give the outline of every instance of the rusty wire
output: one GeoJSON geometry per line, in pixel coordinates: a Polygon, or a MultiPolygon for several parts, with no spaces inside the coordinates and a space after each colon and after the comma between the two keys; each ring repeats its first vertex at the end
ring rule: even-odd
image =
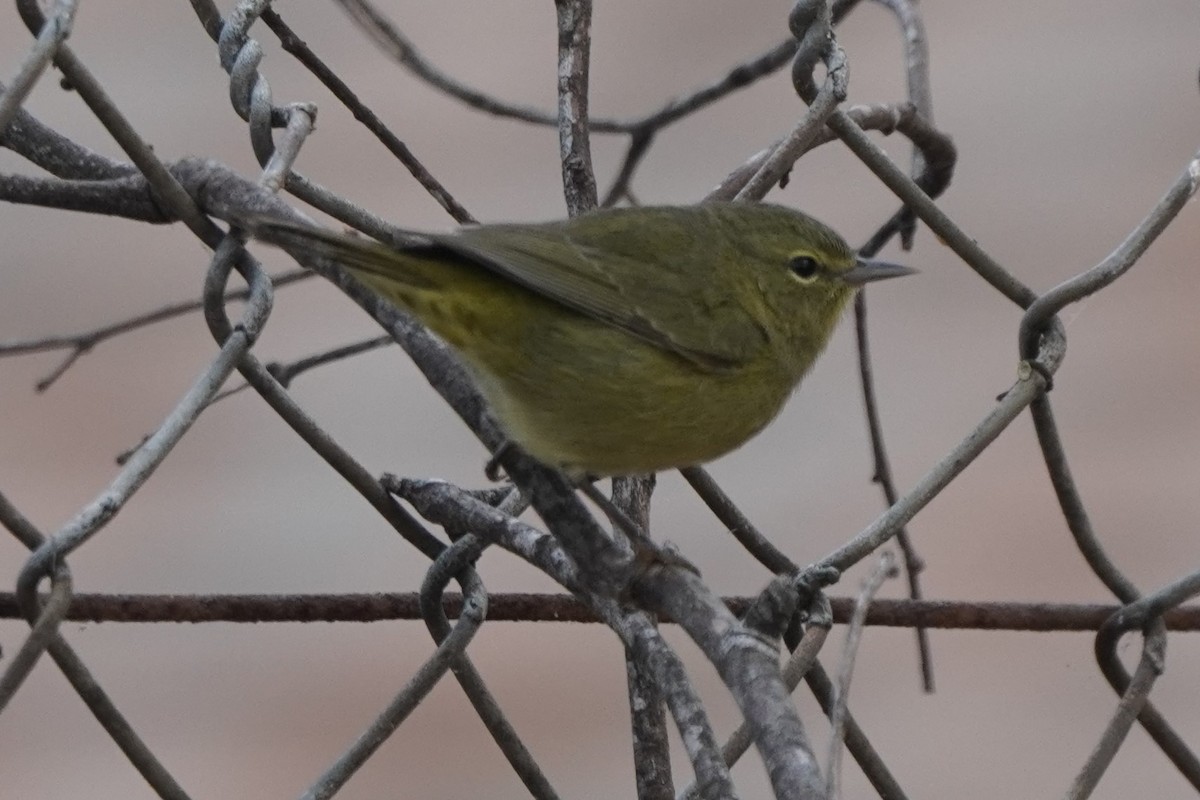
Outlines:
{"type": "MultiPolygon", "coordinates": [[[[933,121],[926,35],[921,15],[908,0],[877,0],[897,17],[904,40],[908,98],[895,104],[845,109],[849,61],[833,30],[859,3],[797,1],[789,19],[792,37],[651,113],[629,120],[589,118],[590,0],[556,0],[558,109],[551,113],[494,98],[453,78],[422,55],[400,28],[365,0],[342,0],[356,22],[420,80],[484,113],[558,128],[563,194],[572,215],[634,197],[632,184],[659,131],[788,64],[801,105],[794,129],[732,171],[709,197],[757,200],[781,182],[805,152],[839,140],[900,198],[901,206],[862,249],[871,256],[896,234],[907,247],[918,222],[928,227],[991,287],[1023,311],[1018,330],[1019,377],[951,451],[902,492],[888,465],[868,355],[864,301],[857,306],[861,371],[875,466],[888,509],[826,557],[803,569],[759,530],[702,468],[683,470],[688,483],[752,556],[777,575],[758,596],[722,600],[689,569],[636,570],[625,547],[605,534],[562,475],[502,446],[502,437],[463,370],[423,328],[376,298],[331,262],[305,263],[340,287],[384,326],[464,422],[497,457],[522,492],[475,493],[429,479],[377,479],[297,405],[287,391],[294,375],[379,345],[379,340],[338,348],[283,366],[261,364],[252,348],[267,322],[276,288],[297,280],[298,273],[270,279],[244,248],[237,224],[250,213],[300,217],[277,196],[281,191],[373,236],[399,242],[411,236],[292,169],[313,128],[316,107],[307,101],[277,105],[262,69],[263,49],[250,33],[260,20],[385,146],[454,220],[472,222],[470,212],[284,21],[268,0],[241,0],[224,17],[210,0],[190,2],[229,79],[231,106],[248,127],[250,146],[263,172],[253,181],[212,160],[161,161],[67,43],[77,4],[59,0],[45,13],[31,0],[16,1],[34,41],[12,79],[0,88],[0,144],[52,174],[52,178],[0,174],[0,200],[183,224],[212,251],[201,301],[179,303],[92,331],[0,344],[0,356],[63,348],[69,355],[38,387],[44,389],[101,341],[200,308],[219,350],[157,430],[127,455],[111,484],[52,535],[45,536],[1,493],[0,522],[30,551],[11,593],[0,593],[0,615],[27,619],[31,631],[0,672],[0,712],[16,694],[43,654],[49,654],[106,730],[161,798],[189,797],[117,708],[61,633],[66,621],[425,621],[436,649],[344,753],[314,777],[303,797],[333,797],[450,672],[531,796],[554,799],[556,791],[470,659],[468,645],[487,620],[600,622],[611,627],[625,647],[631,702],[659,710],[635,721],[635,769],[639,798],[674,797],[666,727],[677,729],[695,776],[683,797],[737,797],[729,767],[752,744],[758,746],[777,798],[835,797],[837,768],[823,775],[806,725],[787,696],[804,679],[880,797],[904,797],[903,789],[844,703],[853,648],[835,690],[817,659],[830,625],[851,620],[850,601],[826,598],[827,583],[894,539],[900,544],[911,599],[860,601],[851,628],[857,640],[863,625],[897,625],[917,629],[926,686],[933,689],[927,627],[1096,631],[1097,664],[1121,699],[1067,796],[1082,799],[1094,790],[1136,719],[1192,785],[1200,790],[1200,761],[1149,698],[1164,661],[1168,632],[1200,629],[1200,609],[1181,605],[1200,592],[1196,572],[1153,592],[1140,592],[1100,545],[1073,479],[1047,394],[1067,348],[1059,311],[1117,282],[1175,219],[1200,182],[1200,156],[1193,157],[1159,201],[1110,257],[1039,295],[988,254],[933,201],[950,183],[957,154],[933,121]],[[93,540],[168,457],[235,369],[290,427],[430,563],[421,592],[399,595],[301,596],[74,595],[68,556],[93,540]],[[1061,510],[1082,554],[1119,606],[932,602],[920,598],[921,560],[905,526],[1028,408],[1061,510]],[[21,107],[52,62],[126,154],[129,163],[99,157],[43,125],[21,107]],[[747,721],[723,746],[684,664],[657,626],[661,621],[681,625],[715,668],[747,721]],[[487,547],[499,547],[523,557],[570,592],[557,595],[489,595],[473,565],[487,547]],[[591,135],[628,136],[628,150],[609,188],[601,194],[591,159],[591,135]],[[900,132],[915,145],[909,176],[864,131],[900,132]],[[1131,677],[1116,657],[1116,644],[1130,629],[1144,632],[1142,659],[1131,677]],[[516,519],[532,503],[551,533],[516,519]],[[396,499],[450,535],[448,545],[396,499]],[[235,298],[248,301],[236,323],[226,309],[235,298]],[[778,665],[782,641],[794,651],[785,668],[778,665]],[[250,289],[227,285],[236,270],[250,289]],[[818,63],[826,69],[819,86],[812,75],[818,63]],[[444,592],[453,580],[464,594],[444,592]]],[[[615,479],[612,510],[642,530],[649,528],[653,478],[615,479]]]]}

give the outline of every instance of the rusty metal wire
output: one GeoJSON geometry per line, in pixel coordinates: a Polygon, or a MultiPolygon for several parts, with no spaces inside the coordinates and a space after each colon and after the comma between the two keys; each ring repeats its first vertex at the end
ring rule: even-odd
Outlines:
{"type": "MultiPolygon", "coordinates": [[[[401,27],[366,0],[340,0],[357,25],[415,79],[483,114],[557,129],[563,196],[572,215],[633,198],[637,173],[664,128],[698,113],[791,63],[798,119],[792,130],[732,169],[708,197],[754,202],[787,180],[799,158],[840,141],[902,204],[861,249],[870,257],[896,235],[907,249],[919,224],[926,226],[994,291],[1023,311],[1016,332],[1018,378],[955,445],[904,491],[889,462],[869,353],[864,296],[856,304],[859,358],[875,474],[887,507],[869,526],[805,567],[762,531],[703,467],[682,470],[687,483],[748,554],[775,577],[755,596],[722,599],[668,546],[650,569],[599,523],[564,476],[509,448],[462,366],[421,326],[379,299],[330,261],[303,264],[338,286],[383,326],[518,487],[481,493],[427,478],[377,478],[295,401],[288,389],[296,375],[380,346],[379,337],[283,364],[264,365],[255,353],[278,290],[309,272],[269,277],[247,250],[238,224],[261,213],[305,220],[278,196],[283,192],[369,235],[397,243],[414,237],[293,169],[314,130],[316,103],[275,104],[256,34],[268,32],[371,132],[454,221],[475,221],[466,207],[266,0],[240,0],[224,15],[211,0],[190,0],[229,80],[229,105],[246,126],[260,173],[253,181],[209,158],[163,161],[69,44],[77,3],[15,0],[33,41],[0,91],[0,145],[52,177],[0,173],[0,201],[163,223],[181,222],[211,252],[201,297],[78,333],[0,342],[0,357],[63,349],[68,355],[37,387],[44,391],[100,342],[200,309],[217,349],[156,430],[121,458],[115,478],[53,534],[46,536],[1,492],[0,521],[29,552],[10,592],[0,593],[0,616],[26,620],[30,631],[0,665],[0,714],[17,695],[46,653],[116,744],[160,798],[190,797],[105,691],[64,635],[65,622],[425,621],[435,648],[340,756],[314,772],[301,797],[318,800],[338,793],[451,673],[530,797],[560,796],[471,657],[470,645],[489,620],[598,622],[611,628],[624,648],[631,711],[636,792],[643,799],[676,797],[668,728],[673,725],[692,768],[678,797],[737,798],[731,766],[754,744],[776,798],[836,798],[842,742],[880,797],[905,798],[901,783],[847,706],[847,684],[866,625],[902,626],[916,630],[925,687],[934,688],[929,629],[1096,631],[1096,664],[1119,698],[1066,796],[1090,797],[1137,721],[1190,784],[1200,791],[1200,758],[1149,699],[1165,664],[1168,632],[1200,630],[1200,608],[1182,605],[1200,592],[1200,571],[1152,591],[1141,590],[1100,543],[1074,479],[1048,396],[1067,349],[1061,310],[1118,282],[1177,217],[1200,185],[1198,153],[1118,248],[1094,266],[1039,294],[983,249],[935,200],[950,185],[958,155],[948,135],[934,125],[928,38],[921,13],[911,0],[878,0],[900,23],[907,95],[903,102],[846,108],[851,61],[834,31],[861,3],[798,0],[787,20],[792,36],[649,113],[624,120],[590,116],[591,0],[555,0],[557,108],[552,112],[499,99],[453,77],[421,52],[401,27]],[[157,473],[234,372],[428,564],[420,592],[349,595],[155,595],[75,594],[69,561],[82,547],[96,548],[105,528],[157,473]],[[1119,605],[927,601],[918,582],[923,563],[907,525],[1028,409],[1051,485],[1078,551],[1119,605]],[[129,160],[102,157],[40,122],[23,107],[53,63],[129,160]],[[717,674],[745,721],[723,744],[691,669],[659,626],[679,625],[717,674]],[[476,563],[490,547],[514,553],[564,588],[565,594],[488,594],[476,563]],[[890,549],[858,602],[826,596],[836,576],[896,541],[908,582],[909,600],[874,598],[891,562],[890,549]],[[814,733],[789,696],[803,680],[831,722],[828,765],[820,767],[814,733]],[[591,136],[627,136],[627,147],[607,190],[598,189],[591,136]],[[836,690],[818,659],[833,623],[851,628],[836,690]],[[908,174],[866,132],[900,133],[913,144],[908,174]],[[1117,657],[1117,645],[1128,631],[1142,632],[1141,660],[1131,676],[1117,657]],[[530,506],[546,530],[518,518],[530,506]],[[236,272],[249,288],[228,284],[236,272]],[[236,322],[228,310],[244,301],[236,322]]],[[[652,531],[653,476],[614,479],[610,501],[589,485],[586,493],[629,529],[652,531]]]]}

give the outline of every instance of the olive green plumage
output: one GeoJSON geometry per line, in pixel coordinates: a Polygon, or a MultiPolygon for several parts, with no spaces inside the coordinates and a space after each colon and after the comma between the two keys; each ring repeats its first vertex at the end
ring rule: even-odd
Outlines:
{"type": "Polygon", "coordinates": [[[793,210],[772,205],[715,203],[685,207],[648,207],[598,211],[560,222],[472,226],[447,235],[422,235],[428,244],[405,249],[289,223],[258,222],[251,232],[294,253],[322,256],[341,264],[372,290],[414,315],[461,353],[508,436],[538,459],[573,472],[602,475],[648,472],[706,462],[736,448],[764,427],[776,414],[825,346],[848,301],[862,282],[909,273],[906,268],[860,260],[842,238],[820,222],[793,210]]]}

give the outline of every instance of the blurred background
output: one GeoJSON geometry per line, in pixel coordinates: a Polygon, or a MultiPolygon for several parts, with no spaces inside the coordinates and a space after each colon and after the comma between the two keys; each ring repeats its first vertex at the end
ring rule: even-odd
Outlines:
{"type": "MultiPolygon", "coordinates": [[[[958,145],[959,165],[940,207],[1021,280],[1041,292],[1103,259],[1145,215],[1200,147],[1200,8],[1194,2],[1118,3],[928,0],[919,5],[928,33],[936,124],[958,145]]],[[[361,624],[66,624],[63,631],[153,750],[194,797],[296,797],[360,732],[434,649],[422,622],[361,624]]],[[[427,565],[250,391],[214,405],[115,521],[70,559],[77,592],[380,592],[416,590],[427,565]]],[[[1126,277],[1063,315],[1070,345],[1052,396],[1073,470],[1104,546],[1137,585],[1149,591],[1199,566],[1200,384],[1200,229],[1189,207],[1126,277]]],[[[1094,665],[1091,634],[932,632],[938,693],[922,694],[911,632],[869,628],[860,652],[850,706],[910,797],[1012,797],[1060,795],[1093,746],[1117,699],[1094,665]]],[[[198,313],[101,344],[41,395],[33,387],[61,361],[55,353],[0,360],[0,490],[47,534],[56,530],[116,475],[115,457],[155,429],[216,351],[198,313]]],[[[920,268],[920,276],[870,290],[872,351],[887,445],[903,492],[968,433],[1015,378],[1019,313],[922,227],[912,253],[882,253],[920,268]]],[[[0,342],[79,332],[198,295],[209,255],[186,230],[7,204],[0,209],[0,342]]],[[[1111,602],[1076,551],[1054,499],[1028,418],[1023,416],[909,526],[925,561],[924,591],[933,599],[1111,602]]],[[[480,221],[539,220],[564,216],[556,131],[478,114],[393,66],[332,3],[291,3],[279,11],[480,221]]],[[[857,380],[852,326],[846,325],[771,430],[710,469],[743,510],[800,564],[820,559],[880,514],[857,380]]],[[[633,797],[622,648],[601,626],[491,622],[473,642],[470,654],[563,797],[633,797]]],[[[208,155],[255,179],[258,171],[211,42],[185,3],[83,3],[70,44],[163,159],[208,155]]],[[[788,3],[606,0],[594,12],[590,105],[594,116],[633,118],[712,80],[785,38],[788,3]]],[[[292,396],[369,469],[481,485],[485,452],[394,346],[303,375],[292,396]]],[[[151,792],[46,658],[0,719],[0,778],[12,798],[151,797],[151,792]]],[[[554,109],[556,28],[550,3],[379,2],[432,62],[470,85],[517,103],[554,109]]],[[[453,681],[445,680],[338,796],[356,799],[527,796],[453,681]]],[[[662,131],[632,185],[641,203],[693,203],[747,158],[787,131],[802,114],[785,69],[662,131]]],[[[275,102],[315,101],[320,123],[296,165],[304,174],[407,228],[449,230],[453,221],[258,25],[275,102]]],[[[807,155],[772,200],[805,209],[860,243],[898,206],[895,197],[837,143],[807,155]]],[[[677,474],[660,476],[652,531],[674,542],[720,593],[754,594],[770,576],[747,558],[677,474]]],[[[280,290],[257,356],[285,361],[377,334],[376,324],[326,283],[311,281],[280,290]]],[[[850,104],[903,100],[902,37],[886,9],[865,2],[837,30],[851,67],[850,104]]],[[[1188,797],[1193,791],[1136,727],[1094,796],[1188,797]]],[[[1154,698],[1192,747],[1200,746],[1200,639],[1174,635],[1154,698]]],[[[122,157],[82,103],[47,74],[24,107],[47,124],[102,153],[122,157]]],[[[489,591],[551,591],[550,581],[503,552],[488,552],[480,568],[489,591]]],[[[666,631],[693,667],[722,735],[739,719],[715,676],[677,630],[666,631]]],[[[31,42],[14,9],[0,9],[0,80],[9,81],[31,42]]],[[[625,137],[592,136],[598,184],[606,188],[622,159],[625,137]]],[[[733,771],[744,798],[769,796],[761,762],[751,753],[733,771]]],[[[15,539],[0,536],[0,584],[12,587],[26,553],[15,539]]],[[[9,657],[25,639],[25,623],[0,620],[0,645],[9,657]]],[[[798,703],[821,748],[828,729],[803,689],[798,703]]],[[[847,758],[846,797],[871,795],[847,758]]],[[[37,171],[0,149],[0,170],[37,171]]],[[[855,594],[864,573],[851,572],[833,594],[855,594]]],[[[281,253],[259,248],[273,271],[292,267],[281,253]]],[[[837,628],[823,657],[833,667],[844,630],[837,628]]],[[[906,165],[904,140],[879,140],[906,165]]],[[[679,786],[687,781],[687,761],[676,748],[679,786]]],[[[1123,646],[1131,662],[1141,649],[1133,636],[1123,646]]]]}

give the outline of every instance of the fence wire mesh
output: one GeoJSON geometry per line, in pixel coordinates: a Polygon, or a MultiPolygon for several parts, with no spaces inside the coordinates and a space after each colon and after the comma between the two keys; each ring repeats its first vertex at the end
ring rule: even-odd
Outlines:
{"type": "Polygon", "coordinates": [[[1200,430],[1196,408],[1195,227],[1176,221],[1198,186],[1195,8],[1179,2],[1096,11],[1029,3],[799,2],[791,9],[684,3],[426,4],[160,4],[17,1],[0,35],[0,199],[6,200],[0,285],[4,362],[0,521],[13,537],[2,554],[13,591],[1,594],[0,763],[11,796],[504,797],[1191,796],[1200,788],[1195,644],[1174,632],[1200,628],[1194,526],[1200,430]],[[872,292],[870,347],[865,292],[830,352],[768,435],[715,465],[652,478],[618,478],[588,507],[561,475],[519,457],[504,460],[516,488],[482,484],[482,460],[503,438],[440,341],[326,264],[311,264],[387,330],[387,337],[295,268],[237,233],[250,214],[296,218],[292,200],[374,237],[409,228],[563,213],[621,204],[767,196],[865,234],[862,254],[900,246],[924,273],[909,286],[872,292]],[[607,499],[698,568],[634,569],[591,511],[607,499]],[[861,383],[866,425],[848,387],[861,383]],[[416,369],[390,356],[398,342],[416,369]]]}

